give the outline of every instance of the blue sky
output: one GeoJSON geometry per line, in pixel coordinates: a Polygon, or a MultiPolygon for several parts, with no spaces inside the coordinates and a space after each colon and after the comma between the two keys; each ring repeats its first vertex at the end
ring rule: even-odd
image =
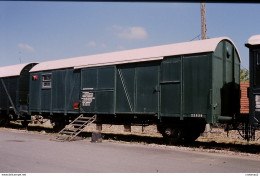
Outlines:
{"type": "MultiPolygon", "coordinates": [[[[0,1],[0,66],[32,62],[40,62],[108,52],[167,44],[190,41],[201,33],[200,3],[145,3],[115,2],[25,2],[16,2],[0,1]]],[[[252,4],[206,3],[206,12],[207,36],[211,38],[225,36],[231,38],[236,45],[240,53],[242,60],[242,66],[248,69],[248,50],[244,45],[250,36],[260,34],[260,4],[252,4]]]]}

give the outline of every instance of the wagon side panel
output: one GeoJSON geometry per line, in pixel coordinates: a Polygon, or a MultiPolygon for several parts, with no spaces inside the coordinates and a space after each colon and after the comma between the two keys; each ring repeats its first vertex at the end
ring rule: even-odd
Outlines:
{"type": "Polygon", "coordinates": [[[160,82],[161,92],[161,116],[164,117],[180,117],[181,111],[181,86],[182,82],[181,80],[182,70],[181,57],[170,57],[164,59],[161,64],[161,78],[160,82]]]}
{"type": "Polygon", "coordinates": [[[115,75],[115,67],[113,66],[109,66],[107,67],[100,67],[88,68],[82,69],[81,74],[81,111],[84,113],[108,114],[114,114],[114,105],[115,75]]]}
{"type": "Polygon", "coordinates": [[[157,114],[158,110],[158,93],[157,88],[158,90],[159,74],[158,76],[159,69],[159,65],[156,61],[151,63],[144,63],[139,65],[136,69],[136,88],[135,101],[136,99],[135,108],[135,112],[140,113],[148,113],[157,114]]]}
{"type": "Polygon", "coordinates": [[[207,54],[203,55],[184,56],[183,60],[183,115],[186,117],[193,117],[191,118],[201,117],[205,118],[211,115],[209,109],[210,111],[211,105],[210,107],[212,77],[211,76],[211,57],[207,54]]]}
{"type": "Polygon", "coordinates": [[[39,72],[37,73],[31,73],[30,76],[30,84],[29,101],[29,111],[30,113],[37,112],[41,112],[41,82],[42,78],[41,77],[41,73],[39,72]]]}

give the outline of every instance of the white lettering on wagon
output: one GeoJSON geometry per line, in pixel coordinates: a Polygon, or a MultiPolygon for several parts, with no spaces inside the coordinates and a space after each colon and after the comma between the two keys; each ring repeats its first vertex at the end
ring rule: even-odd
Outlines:
{"type": "Polygon", "coordinates": [[[82,98],[81,96],[82,102],[82,106],[90,106],[91,102],[96,98],[93,96],[93,93],[87,92],[82,92],[82,98]]]}
{"type": "Polygon", "coordinates": [[[83,90],[93,90],[95,88],[83,88],[83,90]]]}
{"type": "Polygon", "coordinates": [[[191,117],[203,117],[203,115],[201,114],[191,114],[191,117]]]}

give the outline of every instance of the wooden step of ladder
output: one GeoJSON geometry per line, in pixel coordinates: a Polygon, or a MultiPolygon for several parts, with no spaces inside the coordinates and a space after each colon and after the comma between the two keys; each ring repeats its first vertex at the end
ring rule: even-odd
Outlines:
{"type": "Polygon", "coordinates": [[[67,141],[71,141],[85,129],[85,128],[96,120],[96,115],[95,115],[91,117],[84,117],[82,113],[79,117],[78,117],[68,125],[66,125],[64,129],[63,129],[58,133],[56,137],[56,141],[63,141],[61,142],[67,141]]]}

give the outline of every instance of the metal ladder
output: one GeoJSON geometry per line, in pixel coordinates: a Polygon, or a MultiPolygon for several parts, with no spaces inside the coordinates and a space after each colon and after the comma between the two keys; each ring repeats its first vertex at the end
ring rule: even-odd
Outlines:
{"type": "Polygon", "coordinates": [[[63,129],[60,131],[56,137],[56,141],[60,141],[62,142],[67,141],[71,141],[79,134],[84,130],[86,126],[90,125],[92,123],[96,120],[96,115],[95,115],[91,117],[84,117],[82,113],[79,117],[78,117],[63,129]]]}

